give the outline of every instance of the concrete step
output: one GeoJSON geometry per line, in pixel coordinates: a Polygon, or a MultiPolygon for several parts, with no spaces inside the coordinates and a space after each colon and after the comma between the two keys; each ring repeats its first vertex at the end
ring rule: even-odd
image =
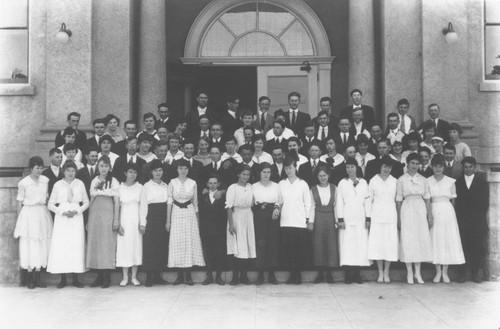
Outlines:
{"type": "MultiPolygon", "coordinates": [[[[406,269],[396,264],[390,272],[391,281],[396,282],[406,282],[406,269]]],[[[376,281],[378,274],[376,267],[363,268],[361,275],[364,281],[376,281]]],[[[422,278],[427,282],[432,281],[435,274],[435,270],[433,266],[427,264],[422,267],[422,278]]],[[[42,273],[42,281],[50,285],[54,285],[58,283],[60,279],[60,275],[47,273],[42,273]]],[[[95,279],[96,274],[90,271],[79,275],[79,279],[84,285],[88,285],[95,279]]],[[[317,271],[311,270],[302,271],[302,279],[304,283],[313,282],[317,275],[317,271]]],[[[201,269],[192,270],[192,278],[195,283],[201,283],[206,277],[205,272],[201,269]]],[[[122,271],[119,269],[113,271],[111,277],[112,285],[118,285],[122,278],[122,271]]],[[[334,269],[332,272],[335,282],[344,282],[344,271],[340,269],[334,269]]],[[[175,271],[170,270],[163,273],[163,278],[169,282],[175,281],[177,274],[175,271]]],[[[285,271],[278,271],[275,273],[278,281],[283,283],[289,278],[289,272],[285,271]]],[[[450,268],[449,273],[451,281],[456,281],[458,277],[458,272],[456,268],[450,268]]],[[[232,271],[226,271],[221,274],[225,282],[229,282],[232,277],[232,271]]],[[[258,274],[256,271],[249,271],[248,276],[251,282],[255,282],[258,274]]],[[[140,271],[137,278],[143,283],[145,282],[146,274],[140,271]]]]}

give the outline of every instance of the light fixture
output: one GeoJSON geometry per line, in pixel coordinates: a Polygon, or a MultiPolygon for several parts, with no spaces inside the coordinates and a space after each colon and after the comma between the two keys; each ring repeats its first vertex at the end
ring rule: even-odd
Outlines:
{"type": "Polygon", "coordinates": [[[67,29],[65,23],[62,23],[61,27],[59,31],[56,35],[56,38],[59,42],[63,43],[67,43],[72,34],[71,30],[67,29]]]}
{"type": "Polygon", "coordinates": [[[304,65],[300,67],[301,72],[302,71],[306,71],[308,74],[311,70],[310,62],[306,61],[301,64],[304,65]]]}
{"type": "Polygon", "coordinates": [[[446,42],[450,44],[454,43],[458,41],[458,36],[456,32],[454,31],[453,26],[451,22],[449,22],[447,27],[445,28],[443,28],[442,32],[445,36],[445,38],[446,42]]]}

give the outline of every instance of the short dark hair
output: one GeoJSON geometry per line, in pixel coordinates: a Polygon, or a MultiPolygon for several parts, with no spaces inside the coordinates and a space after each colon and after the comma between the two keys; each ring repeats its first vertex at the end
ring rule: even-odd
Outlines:
{"type": "Polygon", "coordinates": [[[281,150],[284,154],[285,152],[285,151],[283,147],[284,146],[282,146],[278,144],[279,145],[275,145],[271,151],[271,153],[276,150],[281,150]]]}
{"type": "Polygon", "coordinates": [[[277,124],[281,125],[282,128],[285,128],[286,126],[284,121],[280,120],[277,120],[273,123],[273,127],[276,123],[277,124]]]}
{"type": "Polygon", "coordinates": [[[425,122],[422,127],[422,131],[424,131],[432,129],[435,131],[436,131],[436,128],[433,122],[425,122]]]}
{"type": "Polygon", "coordinates": [[[289,145],[290,142],[296,142],[300,148],[301,146],[301,142],[299,138],[295,136],[290,137],[287,141],[287,145],[289,145]]]}
{"type": "Polygon", "coordinates": [[[286,116],[284,111],[281,109],[279,109],[275,111],[273,115],[275,120],[276,119],[277,119],[278,116],[286,116]]]}
{"type": "Polygon", "coordinates": [[[341,120],[348,120],[350,124],[351,122],[352,124],[352,119],[349,117],[345,115],[341,116],[339,119],[339,124],[341,120]]]}
{"type": "Polygon", "coordinates": [[[386,155],[384,155],[384,156],[380,158],[381,165],[385,165],[388,166],[393,167],[393,163],[394,163],[390,156],[386,155]]]}
{"type": "Polygon", "coordinates": [[[72,168],[75,169],[76,172],[77,168],[77,167],[74,161],[70,160],[66,160],[63,166],[62,167],[61,171],[64,173],[68,168],[72,168]]]}
{"type": "Polygon", "coordinates": [[[70,120],[71,116],[77,116],[79,119],[81,116],[81,114],[77,112],[70,112],[67,116],[67,120],[70,120]]]}
{"type": "Polygon", "coordinates": [[[103,135],[99,140],[99,146],[101,146],[104,141],[109,141],[113,146],[115,143],[115,142],[113,138],[109,135],[103,135]]]}
{"type": "Polygon", "coordinates": [[[225,144],[230,141],[233,141],[236,145],[237,143],[237,141],[235,137],[233,136],[235,135],[230,135],[232,136],[229,136],[225,139],[224,144],[225,144]]]}
{"type": "Polygon", "coordinates": [[[267,96],[263,96],[259,97],[258,101],[259,103],[265,100],[269,100],[267,101],[271,102],[270,98],[267,96]]]}
{"type": "MultiPolygon", "coordinates": [[[[420,162],[419,155],[416,153],[411,153],[407,156],[406,161],[406,163],[409,164],[411,160],[416,160],[420,162]]],[[[428,148],[426,149],[430,151],[428,148]]],[[[419,152],[420,154],[420,150],[419,148],[419,152]]]]}
{"type": "Polygon", "coordinates": [[[403,141],[407,143],[408,141],[413,140],[418,142],[419,144],[421,141],[421,137],[419,133],[415,131],[413,131],[403,137],[403,141]]]}
{"type": "Polygon", "coordinates": [[[299,93],[295,91],[291,92],[288,94],[288,99],[289,99],[294,96],[299,97],[297,98],[301,99],[301,97],[300,93],[299,93]]]}
{"type": "Polygon", "coordinates": [[[28,164],[29,169],[33,169],[35,166],[39,166],[44,167],[43,160],[40,156],[34,156],[29,159],[29,166],[28,164]]]}
{"type": "Polygon", "coordinates": [[[400,99],[397,103],[397,106],[402,105],[408,105],[408,106],[410,105],[408,100],[405,98],[400,99]]]}
{"type": "Polygon", "coordinates": [[[462,166],[463,165],[466,163],[467,163],[471,164],[475,166],[477,163],[476,159],[475,158],[471,156],[468,156],[464,158],[461,162],[462,166]]]}
{"type": "Polygon", "coordinates": [[[213,178],[217,180],[219,183],[221,180],[221,179],[220,175],[216,174],[217,173],[214,173],[210,174],[207,180],[207,181],[213,178]]]}
{"type": "Polygon", "coordinates": [[[124,122],[124,127],[126,127],[128,125],[132,124],[136,126],[137,128],[137,123],[135,121],[131,120],[128,120],[124,122]]]}
{"type": "Polygon", "coordinates": [[[264,135],[265,134],[255,134],[252,138],[252,144],[259,140],[263,141],[265,145],[266,139],[264,135]]]}
{"type": "Polygon", "coordinates": [[[128,162],[125,165],[124,169],[124,173],[128,172],[129,170],[133,170],[137,172],[139,171],[139,168],[137,164],[136,163],[128,162]]]}
{"type": "Polygon", "coordinates": [[[321,171],[325,173],[329,176],[331,175],[331,171],[330,166],[326,165],[322,163],[317,166],[316,167],[314,171],[314,176],[317,177],[321,171]]]}
{"type": "Polygon", "coordinates": [[[363,94],[361,90],[359,89],[353,89],[350,93],[351,98],[353,94],[357,92],[361,94],[362,95],[363,94]]]}
{"type": "Polygon", "coordinates": [[[73,144],[65,144],[63,147],[63,153],[65,154],[69,151],[76,151],[78,150],[76,146],[73,144]]]}
{"type": "Polygon", "coordinates": [[[189,161],[188,161],[183,158],[180,159],[175,161],[175,166],[177,170],[180,167],[185,167],[189,168],[190,164],[189,161]]]}
{"type": "Polygon", "coordinates": [[[99,118],[94,120],[93,119],[93,124],[91,125],[95,126],[97,124],[104,124],[105,126],[107,125],[107,121],[103,118],[99,118]]]}
{"type": "Polygon", "coordinates": [[[76,130],[71,127],[66,127],[63,132],[62,135],[63,138],[69,135],[73,135],[74,134],[76,138],[76,130]]]}
{"type": "Polygon", "coordinates": [[[253,146],[248,144],[245,144],[240,147],[239,146],[238,152],[241,153],[241,152],[246,150],[247,151],[251,151],[253,154],[255,151],[253,146]]]}
{"type": "Polygon", "coordinates": [[[454,153],[456,153],[456,147],[450,143],[446,143],[443,147],[443,153],[445,149],[446,150],[453,150],[454,153]]]}
{"type": "Polygon", "coordinates": [[[106,125],[113,119],[114,119],[117,121],[118,127],[120,124],[120,120],[116,115],[112,114],[108,114],[104,119],[106,123],[106,125]]]}
{"type": "Polygon", "coordinates": [[[253,114],[250,110],[246,109],[242,111],[240,115],[241,119],[242,118],[245,116],[251,116],[253,119],[253,114]]]}
{"type": "Polygon", "coordinates": [[[196,145],[194,141],[190,139],[186,139],[180,144],[182,144],[181,146],[183,147],[188,144],[192,144],[195,148],[196,146],[196,145]]]}
{"type": "Polygon", "coordinates": [[[463,131],[460,125],[456,123],[451,123],[449,127],[448,131],[455,130],[457,131],[459,135],[461,135],[463,131]]]}
{"type": "Polygon", "coordinates": [[[377,141],[376,145],[377,143],[377,147],[380,143],[385,143],[389,146],[391,146],[390,140],[386,138],[381,138],[377,141]]]}
{"type": "Polygon", "coordinates": [[[387,115],[387,120],[389,120],[389,118],[394,117],[398,118],[399,121],[399,117],[397,113],[392,112],[387,115]]]}
{"type": "Polygon", "coordinates": [[[247,164],[241,163],[236,166],[236,172],[238,176],[240,174],[244,171],[250,171],[251,173],[251,169],[247,164]]]}
{"type": "Polygon", "coordinates": [[[151,172],[156,169],[160,169],[159,168],[163,169],[162,162],[158,159],[153,159],[149,164],[149,168],[150,172],[151,172]]]}
{"type": "Polygon", "coordinates": [[[200,94],[204,94],[208,96],[208,94],[206,90],[204,89],[198,89],[196,92],[196,97],[199,97],[200,94]]]}
{"type": "Polygon", "coordinates": [[[159,103],[161,104],[157,105],[157,110],[158,110],[163,107],[167,108],[169,107],[167,103],[165,102],[163,103],[159,103]]]}
{"type": "Polygon", "coordinates": [[[208,119],[210,123],[210,119],[208,115],[204,114],[200,116],[199,115],[198,122],[199,122],[203,119],[208,119]]]}
{"type": "Polygon", "coordinates": [[[49,150],[49,157],[52,156],[57,153],[58,154],[62,154],[62,151],[58,148],[53,148],[49,150]]]}
{"type": "Polygon", "coordinates": [[[265,169],[271,169],[272,167],[272,165],[266,162],[264,162],[260,164],[258,171],[260,173],[265,169]]]}
{"type": "Polygon", "coordinates": [[[100,151],[97,146],[92,145],[88,147],[85,153],[87,155],[91,154],[89,153],[94,151],[98,153],[100,152],[100,151]]]}
{"type": "MultiPolygon", "coordinates": [[[[429,154],[427,155],[431,155],[432,153],[432,152],[428,147],[424,146],[420,147],[419,146],[418,153],[423,152],[425,152],[429,154]]],[[[410,153],[413,154],[415,153],[410,153]]]]}
{"type": "Polygon", "coordinates": [[[327,110],[322,110],[318,113],[317,118],[319,118],[321,116],[326,115],[328,118],[329,114],[327,110]]]}
{"type": "Polygon", "coordinates": [[[168,146],[168,141],[164,140],[161,140],[156,142],[156,147],[165,146],[169,147],[168,146]]]}
{"type": "Polygon", "coordinates": [[[431,160],[431,166],[441,165],[445,165],[445,160],[443,155],[438,153],[435,153],[431,160]]]}
{"type": "Polygon", "coordinates": [[[295,168],[297,166],[296,164],[296,160],[292,157],[288,156],[286,157],[285,158],[283,164],[286,167],[292,166],[292,164],[295,168]]]}
{"type": "Polygon", "coordinates": [[[154,114],[150,112],[147,113],[146,112],[143,116],[143,121],[145,121],[147,119],[152,117],[156,123],[156,118],[155,114],[154,114]]]}
{"type": "Polygon", "coordinates": [[[435,106],[439,107],[437,108],[440,109],[439,105],[436,103],[432,103],[428,106],[428,110],[429,109],[434,106],[435,106]]]}
{"type": "Polygon", "coordinates": [[[356,138],[356,144],[358,145],[363,143],[368,144],[369,144],[369,138],[364,134],[359,134],[356,138]]]}
{"type": "Polygon", "coordinates": [[[230,103],[234,103],[235,101],[241,99],[236,95],[228,95],[226,98],[226,102],[230,103]]]}
{"type": "Polygon", "coordinates": [[[323,102],[327,101],[331,103],[331,98],[326,96],[325,97],[321,97],[320,102],[320,104],[323,102]]]}

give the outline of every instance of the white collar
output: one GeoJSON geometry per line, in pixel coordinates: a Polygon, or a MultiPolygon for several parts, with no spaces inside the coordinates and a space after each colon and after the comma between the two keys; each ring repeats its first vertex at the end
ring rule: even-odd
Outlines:
{"type": "Polygon", "coordinates": [[[317,166],[320,160],[318,159],[320,158],[314,159],[312,159],[311,157],[310,161],[311,165],[314,165],[314,160],[316,163],[317,166]]]}
{"type": "Polygon", "coordinates": [[[53,172],[54,171],[59,171],[60,169],[60,167],[56,166],[55,166],[51,164],[50,166],[53,172]]]}
{"type": "Polygon", "coordinates": [[[362,105],[361,104],[357,105],[353,104],[353,109],[360,108],[362,108],[362,105]]]}
{"type": "Polygon", "coordinates": [[[297,108],[298,109],[293,109],[289,108],[290,113],[291,112],[295,112],[297,114],[299,109],[297,108]]]}
{"type": "Polygon", "coordinates": [[[208,107],[202,108],[198,106],[197,108],[198,112],[206,112],[207,108],[208,107]]]}
{"type": "Polygon", "coordinates": [[[226,111],[234,118],[236,118],[236,113],[232,111],[228,110],[226,111]]]}
{"type": "Polygon", "coordinates": [[[137,153],[136,152],[133,156],[128,153],[127,154],[127,162],[131,160],[129,159],[133,159],[134,163],[135,162],[137,157],[137,153]]]}

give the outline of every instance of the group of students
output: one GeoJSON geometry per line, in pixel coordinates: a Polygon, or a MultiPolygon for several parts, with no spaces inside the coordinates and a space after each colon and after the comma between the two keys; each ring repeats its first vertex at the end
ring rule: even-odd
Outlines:
{"type": "MultiPolygon", "coordinates": [[[[171,267],[179,272],[174,284],[193,284],[191,273],[192,267],[206,267],[206,279],[202,284],[224,284],[221,273],[229,267],[233,270],[231,284],[249,283],[247,272],[255,268],[258,272],[257,284],[263,284],[267,270],[269,283],[278,284],[274,273],[278,268],[291,271],[287,284],[301,284],[301,270],[314,267],[319,271],[315,282],[333,282],[331,269],[341,266],[345,271],[345,283],[363,283],[360,270],[375,261],[379,272],[377,282],[390,282],[389,269],[392,262],[406,262],[408,283],[424,283],[420,271],[421,262],[433,263],[437,267],[433,282],[449,282],[448,265],[460,265],[460,282],[465,281],[465,262],[470,263],[472,280],[481,282],[479,272],[485,252],[486,216],[488,205],[488,187],[483,177],[475,172],[476,160],[468,155],[456,160],[459,125],[449,125],[447,133],[451,140],[443,146],[445,137],[431,136],[432,149],[423,145],[433,129],[423,125],[423,142],[418,131],[403,132],[389,123],[385,136],[377,136],[380,126],[374,122],[366,129],[358,129],[356,115],[343,115],[338,122],[338,138],[334,136],[324,110],[309,122],[305,121],[301,133],[297,127],[297,92],[289,95],[290,112],[278,112],[269,128],[258,132],[251,125],[253,120],[267,126],[262,111],[252,117],[243,112],[240,124],[222,116],[219,122],[199,112],[199,129],[196,141],[162,116],[165,104],[159,106],[160,121],[148,114],[144,116],[145,131],[138,133],[125,123],[126,138],[117,141],[104,130],[111,120],[119,124],[119,119],[111,115],[94,123],[95,136],[79,138],[80,132],[67,116],[70,126],[57,135],[55,149],[50,150],[51,166],[45,171],[41,157],[32,157],[29,162],[30,174],[19,182],[19,215],[14,234],[20,238],[20,266],[27,271],[28,288],[45,287],[40,278],[40,270],[45,267],[48,273],[62,274],[58,289],[67,285],[66,274],[73,273],[72,285],[82,287],[77,275],[91,269],[98,274],[91,286],[110,287],[110,272],[120,266],[123,270],[122,287],[130,283],[138,285],[137,273],[139,266],[146,274],[146,286],[166,283],[161,273],[171,267]],[[125,152],[111,152],[121,141],[125,152]],[[285,129],[290,129],[293,135],[283,138],[285,129]],[[463,170],[451,170],[459,162],[463,170]],[[165,135],[158,136],[159,129],[167,130],[165,135]],[[77,147],[77,140],[87,142],[77,147]],[[233,135],[223,133],[232,129],[233,135]],[[238,141],[240,131],[244,139],[238,141]]],[[[228,113],[235,112],[237,97],[228,100],[228,113]]],[[[202,106],[206,94],[202,93],[196,98],[202,106]]],[[[190,121],[194,115],[190,112],[181,123],[190,121]]],[[[259,104],[270,99],[261,97],[259,104]]]]}

